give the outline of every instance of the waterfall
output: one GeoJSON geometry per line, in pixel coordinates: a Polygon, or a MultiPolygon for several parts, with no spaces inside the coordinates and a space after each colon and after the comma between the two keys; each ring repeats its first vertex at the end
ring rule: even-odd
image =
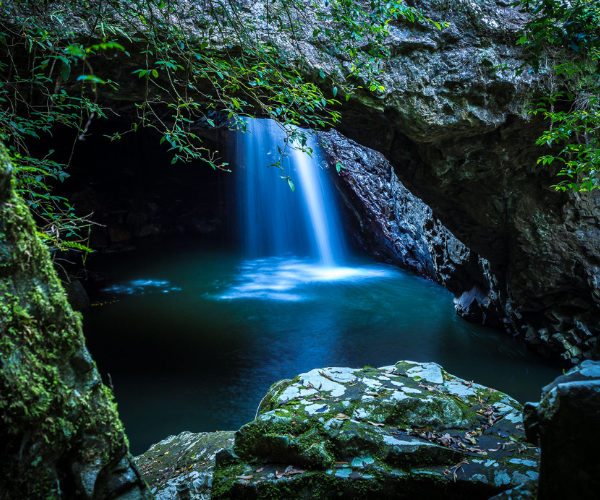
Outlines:
{"type": "Polygon", "coordinates": [[[268,166],[279,159],[278,147],[284,149],[285,134],[273,121],[256,119],[247,121],[247,133],[238,133],[236,166],[242,245],[248,258],[292,256],[307,257],[325,267],[334,267],[344,261],[345,245],[338,214],[330,182],[325,171],[318,166],[324,160],[317,142],[312,136],[307,144],[313,149],[312,157],[306,153],[288,147],[288,156],[281,161],[285,174],[291,178],[295,188],[294,193],[283,177],[283,172],[276,166],[268,166]]]}

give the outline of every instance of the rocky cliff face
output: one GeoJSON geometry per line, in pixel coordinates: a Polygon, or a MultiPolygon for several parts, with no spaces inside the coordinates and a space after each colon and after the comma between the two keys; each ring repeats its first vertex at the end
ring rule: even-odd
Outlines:
{"type": "MultiPolygon", "coordinates": [[[[382,64],[384,91],[359,93],[341,106],[343,117],[339,130],[347,137],[384,154],[405,187],[432,208],[434,214],[470,251],[488,261],[499,290],[500,309],[506,328],[546,354],[559,354],[574,361],[598,356],[597,340],[600,333],[600,194],[558,194],[550,187],[557,181],[551,168],[536,163],[543,151],[534,144],[545,125],[538,120],[528,118],[524,111],[533,91],[547,85],[543,74],[516,73],[524,58],[516,44],[518,30],[525,24],[525,14],[510,6],[507,0],[476,1],[469,0],[414,0],[414,5],[430,18],[448,21],[450,26],[442,31],[426,23],[391,22],[390,57],[382,64]]],[[[140,67],[140,56],[132,48],[132,58],[123,54],[97,61],[95,71],[120,84],[120,92],[101,93],[99,101],[125,113],[131,112],[131,102],[143,99],[145,84],[130,73],[140,67]]],[[[350,61],[338,59],[333,50],[328,53],[316,49],[311,22],[319,22],[308,15],[308,25],[295,36],[301,52],[308,57],[310,65],[300,68],[306,78],[329,90],[349,73],[350,61]]],[[[265,3],[245,1],[244,14],[258,20],[265,12],[265,3]]],[[[290,38],[270,36],[270,43],[289,48],[290,38]]],[[[216,48],[223,44],[216,33],[211,42],[216,48]]],[[[190,37],[194,32],[194,19],[188,19],[190,37]]],[[[475,290],[468,293],[479,297],[481,291],[475,290]]],[[[202,18],[202,11],[190,13],[202,18]]],[[[240,47],[226,47],[234,52],[240,47]]]]}
{"type": "Polygon", "coordinates": [[[127,441],[109,390],[104,386],[85,345],[79,316],[69,306],[46,249],[38,239],[33,221],[26,205],[14,192],[11,185],[12,168],[4,147],[0,144],[0,440],[1,457],[0,500],[23,499],[140,500],[152,498],[129,453],[127,441]]]}
{"type": "MultiPolygon", "coordinates": [[[[545,125],[523,113],[532,91],[547,85],[542,75],[515,72],[524,58],[515,43],[526,16],[502,0],[479,2],[468,0],[414,0],[414,5],[430,18],[449,21],[449,27],[441,31],[429,24],[400,22],[390,24],[390,57],[383,65],[384,92],[358,94],[340,107],[343,117],[339,129],[345,136],[385,155],[403,186],[433,209],[434,214],[470,251],[489,262],[490,270],[497,282],[499,308],[506,328],[546,354],[559,354],[574,361],[598,356],[597,341],[600,329],[600,194],[557,194],[551,187],[556,181],[552,168],[537,165],[537,158],[544,152],[534,144],[545,125]]],[[[347,76],[349,63],[315,49],[311,25],[303,33],[297,34],[302,52],[308,56],[313,67],[303,68],[306,77],[321,85],[320,71],[336,82],[347,76]]],[[[142,90],[142,84],[134,82],[122,85],[123,92],[117,99],[134,99],[142,90]]],[[[247,15],[258,18],[264,10],[263,2],[248,2],[247,15]]],[[[406,254],[405,258],[431,273],[432,265],[406,254]]],[[[473,289],[462,300],[466,305],[472,295],[485,301],[485,291],[473,289]]],[[[273,41],[285,47],[291,42],[283,38],[273,41]]],[[[130,79],[121,71],[114,80],[130,79]]]]}
{"type": "Polygon", "coordinates": [[[383,155],[347,139],[338,132],[319,133],[319,141],[327,156],[329,168],[333,171],[337,165],[341,166],[338,175],[332,174],[336,186],[344,202],[347,224],[355,242],[364,250],[380,260],[409,270],[440,283],[454,294],[457,313],[467,320],[492,326],[502,326],[504,316],[501,309],[501,299],[496,278],[489,273],[489,262],[474,253],[451,234],[433,214],[432,210],[421,200],[409,192],[398,179],[391,165],[383,155]]]}
{"type": "MultiPolygon", "coordinates": [[[[466,247],[488,261],[500,291],[501,309],[507,328],[544,353],[557,353],[574,361],[598,356],[597,338],[600,333],[600,194],[557,194],[550,186],[556,182],[551,169],[537,165],[537,157],[543,152],[533,144],[544,124],[526,118],[523,112],[531,90],[545,83],[536,76],[517,76],[513,68],[521,63],[521,54],[515,46],[515,36],[525,17],[502,1],[483,3],[455,0],[441,4],[428,0],[414,2],[430,17],[449,20],[451,27],[442,31],[411,24],[393,27],[392,56],[385,66],[385,93],[354,100],[345,108],[340,130],[351,139],[383,153],[390,162],[400,181],[433,209],[433,213],[466,247]],[[508,70],[495,69],[505,63],[508,70]]],[[[319,61],[325,69],[335,75],[338,67],[332,61],[319,61]]]]}

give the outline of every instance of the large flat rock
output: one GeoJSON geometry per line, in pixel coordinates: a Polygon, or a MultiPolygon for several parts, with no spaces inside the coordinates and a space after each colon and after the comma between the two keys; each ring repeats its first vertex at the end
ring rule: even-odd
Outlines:
{"type": "Polygon", "coordinates": [[[408,498],[412,499],[485,499],[538,478],[539,450],[525,440],[521,405],[508,395],[450,375],[437,364],[401,361],[393,365],[380,368],[330,368],[316,369],[273,385],[262,401],[258,417],[235,432],[193,434],[186,432],[158,443],[137,459],[138,466],[158,500],[257,499],[345,498],[360,499],[408,498]]]}
{"type": "Polygon", "coordinates": [[[317,369],[274,385],[265,398],[258,418],[237,431],[233,448],[217,455],[217,467],[213,484],[213,498],[267,498],[271,493],[276,498],[356,498],[429,498],[433,495],[441,495],[445,498],[484,498],[537,477],[539,450],[526,443],[520,404],[506,394],[451,376],[437,364],[402,361],[392,366],[360,369],[340,368],[317,369]]]}

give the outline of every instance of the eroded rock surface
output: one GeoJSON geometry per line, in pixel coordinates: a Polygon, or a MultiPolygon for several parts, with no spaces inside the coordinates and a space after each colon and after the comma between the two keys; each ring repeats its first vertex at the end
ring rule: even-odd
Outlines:
{"type": "MultiPolygon", "coordinates": [[[[433,209],[433,214],[470,250],[488,261],[501,293],[502,311],[505,327],[545,354],[558,354],[575,362],[599,356],[597,342],[600,331],[600,192],[559,194],[551,187],[558,182],[556,166],[539,165],[536,160],[545,153],[534,142],[548,125],[528,116],[525,110],[534,90],[548,88],[547,75],[516,71],[523,64],[523,50],[515,45],[527,16],[503,0],[480,2],[469,0],[415,0],[414,5],[428,17],[450,23],[444,31],[426,23],[392,22],[387,43],[391,56],[381,63],[384,91],[361,91],[346,101],[340,92],[342,120],[338,128],[345,136],[386,155],[401,183],[433,209]]],[[[335,50],[319,50],[328,43],[324,35],[313,39],[316,17],[307,9],[302,25],[293,38],[272,36],[266,22],[267,2],[244,0],[241,15],[263,23],[271,44],[293,64],[294,54],[303,53],[309,60],[298,69],[307,80],[317,82],[333,98],[333,88],[350,74],[353,61],[337,59],[335,50]]],[[[118,83],[120,91],[99,91],[100,102],[125,113],[132,112],[131,103],[143,101],[147,84],[131,74],[145,64],[141,46],[128,57],[124,53],[93,61],[95,72],[118,83]]],[[[204,15],[201,5],[180,0],[186,18],[181,20],[191,38],[199,34],[193,28],[204,15]]],[[[212,47],[237,53],[236,41],[220,39],[218,29],[209,41],[212,47]]],[[[193,97],[203,104],[203,95],[216,92],[208,83],[193,97]]],[[[462,298],[461,307],[479,292],[475,290],[462,298]]],[[[168,85],[165,75],[159,76],[158,83],[168,85]]],[[[81,36],[90,36],[85,27],[81,36]]]]}
{"type": "Polygon", "coordinates": [[[393,366],[360,369],[338,368],[317,369],[274,385],[263,400],[258,418],[237,431],[233,447],[216,454],[217,466],[213,480],[213,498],[337,498],[341,495],[350,498],[486,498],[537,477],[538,450],[525,442],[520,405],[506,394],[453,377],[436,364],[402,361],[393,366]]]}
{"type": "Polygon", "coordinates": [[[319,141],[325,152],[335,184],[344,202],[347,224],[356,243],[363,249],[378,259],[401,267],[438,282],[454,293],[457,313],[469,321],[494,326],[500,326],[504,317],[500,292],[496,278],[490,274],[490,263],[470,250],[448,231],[424,202],[409,192],[399,180],[392,166],[383,155],[349,140],[335,130],[328,133],[319,133],[319,141]],[[337,164],[341,165],[339,173],[333,172],[337,164]]]}
{"type": "Polygon", "coordinates": [[[142,475],[148,483],[152,492],[156,496],[156,500],[208,500],[212,491],[215,456],[219,451],[233,446],[234,432],[194,433],[184,432],[176,436],[172,436],[154,445],[142,455],[136,458],[136,462],[142,475]]]}

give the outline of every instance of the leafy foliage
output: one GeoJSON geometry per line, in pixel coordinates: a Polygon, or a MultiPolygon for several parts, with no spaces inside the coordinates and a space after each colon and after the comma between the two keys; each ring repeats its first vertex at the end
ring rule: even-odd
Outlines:
{"type": "Polygon", "coordinates": [[[537,162],[546,165],[555,162],[562,164],[558,175],[568,177],[554,187],[559,191],[573,190],[582,192],[600,188],[600,146],[599,142],[600,124],[600,4],[594,0],[574,0],[570,2],[559,0],[521,0],[520,4],[532,14],[518,43],[527,49],[531,71],[549,72],[553,86],[552,91],[534,102],[530,112],[535,115],[539,113],[551,121],[551,127],[536,141],[539,146],[559,146],[560,152],[553,154],[545,154],[537,162]],[[555,61],[550,68],[544,67],[547,60],[555,61]]]}
{"type": "MultiPolygon", "coordinates": [[[[397,0],[267,0],[256,2],[242,0],[13,0],[0,5],[0,90],[0,139],[7,142],[16,168],[19,188],[40,219],[48,242],[55,242],[67,235],[83,243],[78,227],[90,224],[76,217],[67,201],[51,194],[50,180],[65,180],[67,165],[51,161],[52,150],[42,158],[33,158],[28,145],[58,124],[74,129],[74,144],[84,137],[93,118],[106,118],[111,109],[98,104],[105,93],[118,91],[119,83],[93,71],[110,55],[117,64],[137,67],[127,79],[135,78],[144,85],[143,96],[135,105],[137,113],[130,132],[146,127],[156,129],[173,154],[172,163],[202,159],[215,169],[228,167],[203,145],[197,127],[216,127],[218,118],[225,118],[229,127],[245,130],[244,117],[261,115],[274,119],[286,130],[287,138],[281,156],[288,146],[307,149],[306,132],[299,127],[316,128],[336,124],[341,117],[336,107],[357,91],[378,92],[385,90],[377,78],[382,60],[389,54],[385,44],[389,21],[432,22],[414,9],[397,0]],[[344,76],[342,83],[314,61],[328,59],[350,62],[336,70],[344,76]]],[[[293,190],[293,184],[280,159],[274,164],[282,169],[282,176],[293,190]]],[[[116,133],[109,138],[119,140],[123,134],[116,133]]]]}

